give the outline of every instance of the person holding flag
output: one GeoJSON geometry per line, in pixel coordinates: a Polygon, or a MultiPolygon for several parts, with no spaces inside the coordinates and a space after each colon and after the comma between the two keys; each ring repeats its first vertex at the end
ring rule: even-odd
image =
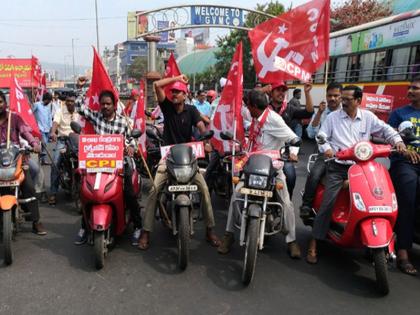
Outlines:
{"type": "MultiPolygon", "coordinates": [[[[196,127],[202,135],[206,132],[206,128],[201,118],[199,111],[193,106],[184,104],[188,93],[187,87],[188,78],[182,74],[178,76],[165,78],[154,82],[154,86],[158,99],[160,108],[164,116],[164,127],[163,138],[166,145],[185,143],[190,142],[192,138],[192,128],[196,127]],[[171,92],[171,101],[165,94],[165,90],[171,92]]],[[[152,233],[154,223],[158,197],[164,187],[167,180],[166,165],[161,162],[157,171],[154,181],[154,185],[150,191],[145,210],[144,227],[139,242],[139,249],[144,250],[149,248],[150,231],[152,233]]],[[[207,241],[213,246],[218,247],[220,242],[212,229],[215,225],[211,200],[207,185],[201,173],[197,172],[195,176],[194,181],[201,191],[203,200],[203,211],[207,226],[206,237],[207,241]]]]}
{"type": "Polygon", "coordinates": [[[46,151],[46,146],[49,141],[50,131],[51,131],[53,119],[50,105],[52,101],[52,95],[47,92],[42,95],[42,102],[37,102],[33,104],[32,109],[38,124],[38,127],[42,135],[42,141],[44,146],[40,155],[40,161],[42,165],[50,165],[50,163],[46,161],[47,154],[46,151]]]}
{"type": "MultiPolygon", "coordinates": [[[[7,142],[9,117],[10,117],[10,141],[13,145],[20,146],[20,137],[26,140],[32,147],[35,153],[40,153],[41,151],[39,140],[34,137],[31,132],[32,130],[25,122],[22,117],[24,115],[13,112],[9,113],[9,109],[11,112],[13,108],[8,108],[5,95],[1,90],[0,92],[0,145],[6,145],[7,142]]],[[[35,190],[29,168],[22,168],[24,172],[25,178],[20,187],[23,199],[34,199],[26,204],[26,209],[31,213],[32,221],[32,232],[38,235],[45,235],[47,234],[40,220],[40,216],[38,202],[35,196],[35,190]]],[[[10,100],[12,105],[17,99],[15,90],[19,89],[12,85],[11,90],[11,95],[10,100]]]]}

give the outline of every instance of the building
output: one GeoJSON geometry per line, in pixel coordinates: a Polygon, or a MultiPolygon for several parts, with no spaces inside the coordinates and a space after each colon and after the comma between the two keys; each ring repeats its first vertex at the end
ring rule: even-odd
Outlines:
{"type": "Polygon", "coordinates": [[[182,57],[194,51],[194,39],[191,37],[183,37],[185,38],[181,38],[177,39],[176,44],[176,48],[175,50],[178,56],[181,57],[182,57]]]}

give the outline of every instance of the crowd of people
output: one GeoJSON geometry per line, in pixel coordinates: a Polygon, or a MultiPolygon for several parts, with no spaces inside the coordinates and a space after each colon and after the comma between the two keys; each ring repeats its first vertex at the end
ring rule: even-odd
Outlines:
{"type": "MultiPolygon", "coordinates": [[[[293,90],[293,98],[287,101],[288,86],[283,81],[273,82],[264,86],[259,85],[244,95],[242,115],[249,137],[248,150],[278,150],[293,138],[305,136],[312,140],[320,133],[326,136],[326,143],[318,146],[318,156],[307,178],[301,205],[294,205],[292,201],[296,179],[295,163],[298,159],[298,154],[293,152],[276,178],[285,185],[280,194],[284,207],[284,217],[287,233],[285,239],[289,256],[295,260],[302,256],[300,247],[296,240],[295,206],[299,206],[301,219],[305,219],[313,215],[312,206],[316,189],[322,177],[326,176],[326,189],[320,210],[316,217],[306,256],[307,262],[313,264],[318,262],[317,242],[325,240],[330,223],[333,206],[351,164],[333,159],[336,153],[362,140],[369,140],[372,135],[379,135],[395,147],[396,152],[392,154],[390,172],[394,185],[399,206],[398,218],[395,230],[397,237],[397,263],[402,272],[409,274],[418,274],[408,255],[413,243],[415,218],[419,200],[420,146],[406,146],[396,129],[403,121],[411,121],[419,136],[420,130],[420,77],[415,77],[409,85],[407,96],[407,105],[392,112],[387,124],[379,119],[371,112],[361,108],[363,93],[359,87],[353,85],[345,86],[332,82],[326,88],[326,101],[318,104],[316,111],[311,96],[312,84],[304,85],[305,105],[300,103],[302,91],[298,89],[293,90]],[[308,126],[303,128],[302,119],[310,119],[308,126]]],[[[99,95],[100,111],[94,111],[85,106],[83,96],[69,92],[61,102],[56,95],[44,94],[41,101],[33,104],[32,108],[43,138],[38,140],[32,136],[28,127],[17,115],[12,115],[12,128],[11,141],[17,145],[23,137],[39,155],[39,159],[33,158],[28,159],[29,168],[21,188],[25,198],[37,196],[28,206],[33,222],[33,231],[39,235],[45,235],[46,231],[40,222],[38,203],[46,201],[42,182],[42,165],[51,165],[50,191],[48,201],[50,205],[56,205],[59,186],[58,166],[61,161],[60,152],[64,145],[63,138],[71,133],[70,123],[83,117],[92,124],[97,134],[122,134],[128,137],[128,123],[126,117],[131,115],[139,94],[134,89],[125,108],[120,112],[113,92],[104,90],[99,95]],[[54,147],[52,157],[47,150],[46,143],[53,143],[54,147]]],[[[162,79],[153,83],[160,111],[151,116],[163,122],[163,140],[166,145],[186,143],[204,133],[210,128],[220,97],[215,90],[199,90],[194,98],[188,89],[188,79],[184,74],[176,77],[162,79]],[[170,87],[170,97],[165,93],[165,87],[170,87]]],[[[124,191],[125,200],[133,219],[134,227],[131,243],[144,251],[150,247],[150,234],[153,230],[156,209],[159,196],[167,180],[166,166],[162,161],[159,165],[151,190],[142,198],[147,201],[143,221],[140,212],[140,208],[127,179],[124,191]]],[[[232,219],[232,201],[229,208],[229,213],[223,238],[219,239],[214,230],[215,223],[211,198],[208,187],[212,178],[197,172],[193,180],[202,194],[203,212],[206,228],[206,240],[222,254],[228,254],[235,240],[232,219]]],[[[0,92],[0,123],[2,143],[6,142],[7,108],[5,95],[0,92]]],[[[75,242],[78,246],[87,241],[86,222],[82,221],[82,225],[75,242]]],[[[130,156],[136,156],[135,148],[129,145],[127,151],[130,156]]],[[[133,169],[125,168],[124,173],[125,178],[130,178],[133,169]]],[[[217,155],[210,154],[210,164],[217,155]]]]}

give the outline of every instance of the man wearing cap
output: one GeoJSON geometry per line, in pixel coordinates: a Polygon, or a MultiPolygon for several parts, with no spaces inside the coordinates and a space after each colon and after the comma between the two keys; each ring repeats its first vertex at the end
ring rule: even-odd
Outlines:
{"type": "MultiPolygon", "coordinates": [[[[291,104],[287,104],[286,97],[286,93],[288,89],[287,85],[283,81],[279,81],[271,84],[271,100],[270,105],[271,109],[281,115],[285,123],[294,131],[295,124],[293,123],[300,119],[311,118],[314,112],[312,99],[310,92],[312,88],[312,84],[305,84],[304,89],[306,104],[304,109],[300,109],[290,105],[291,104]]],[[[284,166],[283,170],[286,176],[287,182],[290,198],[292,198],[293,192],[295,186],[296,178],[296,172],[293,163],[286,162],[284,166]]]]}
{"type": "MultiPolygon", "coordinates": [[[[192,138],[192,128],[196,127],[201,134],[206,133],[206,128],[196,107],[185,104],[186,97],[188,92],[187,87],[188,79],[184,74],[179,76],[170,78],[165,78],[154,82],[154,88],[156,92],[160,107],[164,117],[164,125],[163,138],[166,145],[180,144],[190,142],[192,138]],[[166,97],[164,87],[170,86],[171,98],[166,97]]],[[[150,191],[145,210],[144,225],[142,233],[139,242],[139,249],[146,250],[149,246],[149,240],[153,227],[158,198],[166,183],[167,179],[166,164],[161,161],[154,180],[154,184],[150,191]]],[[[212,229],[215,226],[212,206],[210,196],[207,185],[201,173],[197,172],[193,181],[199,188],[202,194],[203,212],[207,227],[206,238],[209,243],[213,246],[218,247],[220,242],[212,229]]]]}

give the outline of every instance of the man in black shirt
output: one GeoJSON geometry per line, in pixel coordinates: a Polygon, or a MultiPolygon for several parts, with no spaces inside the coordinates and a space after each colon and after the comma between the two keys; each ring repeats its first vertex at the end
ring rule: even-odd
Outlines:
{"type": "MultiPolygon", "coordinates": [[[[162,113],[164,117],[164,130],[163,135],[165,144],[170,145],[190,142],[192,138],[192,127],[196,127],[201,134],[206,133],[206,129],[204,124],[197,109],[193,106],[185,104],[188,92],[187,88],[188,78],[184,75],[171,78],[165,78],[154,82],[154,86],[162,113]],[[172,98],[171,100],[166,97],[164,87],[170,90],[172,98]]],[[[139,241],[139,249],[146,250],[149,246],[150,233],[153,229],[154,219],[157,203],[159,196],[166,184],[168,176],[166,170],[166,164],[161,161],[154,180],[154,185],[150,191],[145,210],[144,225],[142,234],[139,241]]],[[[211,228],[215,226],[212,206],[209,192],[205,181],[201,173],[198,171],[194,178],[194,182],[198,187],[202,193],[203,213],[207,227],[206,239],[210,242],[212,246],[218,247],[221,243],[211,228]]]]}

